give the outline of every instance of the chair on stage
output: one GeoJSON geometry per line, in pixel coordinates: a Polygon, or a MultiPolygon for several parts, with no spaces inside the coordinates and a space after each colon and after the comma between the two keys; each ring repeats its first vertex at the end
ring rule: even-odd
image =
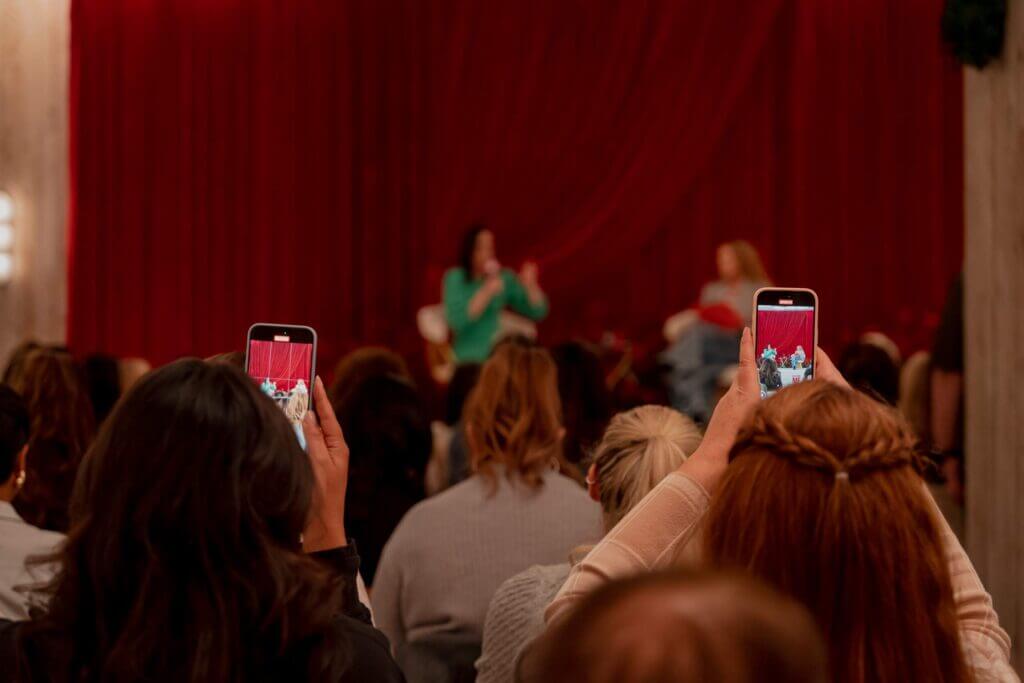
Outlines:
{"type": "MultiPolygon", "coordinates": [[[[425,351],[428,369],[434,381],[441,385],[447,385],[451,380],[457,363],[450,341],[451,334],[445,316],[443,303],[421,307],[417,313],[417,327],[425,343],[425,351]]],[[[501,311],[496,341],[512,336],[521,336],[531,339],[537,339],[537,327],[534,322],[520,315],[507,311],[501,311]]]]}

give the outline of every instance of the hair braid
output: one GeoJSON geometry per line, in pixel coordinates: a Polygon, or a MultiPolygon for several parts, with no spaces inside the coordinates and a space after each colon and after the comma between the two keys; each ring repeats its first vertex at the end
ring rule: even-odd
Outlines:
{"type": "Polygon", "coordinates": [[[918,449],[917,439],[905,430],[888,439],[865,442],[847,453],[844,457],[840,457],[811,438],[800,434],[794,434],[780,421],[766,417],[760,410],[754,417],[750,425],[741,434],[732,451],[733,458],[752,450],[767,450],[778,456],[787,458],[799,465],[838,475],[842,473],[856,476],[867,472],[909,466],[920,472],[922,463],[918,449]]]}

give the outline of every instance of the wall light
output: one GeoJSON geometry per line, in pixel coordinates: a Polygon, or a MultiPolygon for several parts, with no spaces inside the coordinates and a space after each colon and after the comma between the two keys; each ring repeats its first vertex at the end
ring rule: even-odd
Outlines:
{"type": "Polygon", "coordinates": [[[12,198],[8,193],[0,190],[0,287],[10,282],[13,276],[14,265],[13,261],[14,231],[13,223],[14,215],[14,207],[12,198]]]}

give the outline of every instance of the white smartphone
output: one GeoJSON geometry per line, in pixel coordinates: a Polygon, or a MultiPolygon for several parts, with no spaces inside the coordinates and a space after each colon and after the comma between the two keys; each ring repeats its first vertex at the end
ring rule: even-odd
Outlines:
{"type": "Polygon", "coordinates": [[[815,370],[815,352],[818,340],[818,296],[813,290],[804,288],[786,288],[766,287],[758,290],[754,295],[753,334],[762,398],[766,398],[784,387],[814,378],[815,370]]]}

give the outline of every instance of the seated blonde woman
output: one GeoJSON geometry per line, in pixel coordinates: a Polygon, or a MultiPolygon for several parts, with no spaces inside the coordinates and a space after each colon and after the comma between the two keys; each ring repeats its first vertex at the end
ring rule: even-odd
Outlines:
{"type": "MultiPolygon", "coordinates": [[[[681,465],[700,443],[701,433],[690,419],[667,407],[648,405],[618,414],[612,419],[596,449],[587,476],[589,496],[602,505],[605,532],[610,531],[655,485],[681,465]]],[[[552,565],[536,565],[506,581],[498,590],[490,604],[484,628],[482,656],[477,662],[477,683],[495,683],[513,680],[518,660],[523,648],[544,630],[544,611],[568,576],[572,566],[586,555],[592,546],[579,546],[569,556],[569,561],[552,565]]]]}
{"type": "Polygon", "coordinates": [[[471,671],[479,650],[486,613],[495,591],[505,580],[535,564],[560,562],[569,548],[599,539],[602,534],[600,509],[576,482],[558,472],[565,465],[561,443],[564,433],[555,364],[547,351],[528,342],[509,340],[498,345],[485,365],[463,411],[472,474],[468,479],[411,508],[384,547],[374,583],[373,600],[378,625],[386,633],[410,682],[430,679],[424,673],[432,664],[450,668],[460,661],[471,671]]]}

